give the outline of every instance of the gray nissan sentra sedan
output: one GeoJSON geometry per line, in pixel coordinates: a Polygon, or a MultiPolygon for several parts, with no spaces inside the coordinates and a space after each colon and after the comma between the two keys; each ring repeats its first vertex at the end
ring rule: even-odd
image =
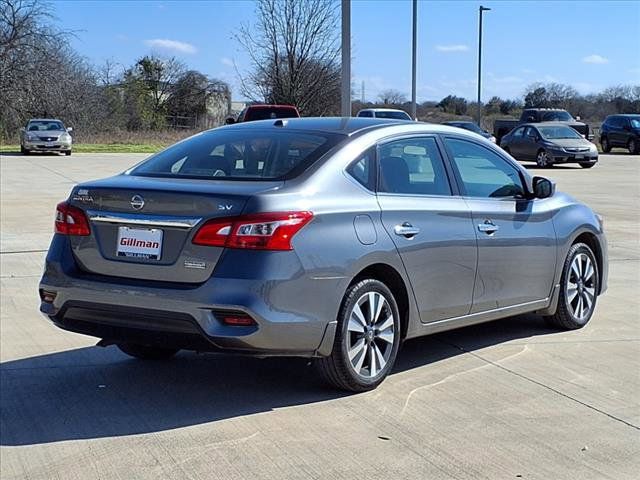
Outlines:
{"type": "Polygon", "coordinates": [[[481,136],[453,127],[367,118],[309,118],[251,122],[206,131],[170,147],[119,175],[75,186],[68,199],[57,206],[54,235],[40,285],[41,311],[62,329],[99,337],[101,345],[115,344],[130,356],[146,359],[168,358],[181,349],[251,354],[311,357],[322,376],[339,388],[355,391],[374,389],[391,370],[401,344],[405,339],[528,312],[542,314],[554,325],[567,330],[583,327],[592,317],[598,297],[607,285],[607,246],[601,218],[588,207],[557,191],[551,180],[531,176],[506,153],[481,136]]]}

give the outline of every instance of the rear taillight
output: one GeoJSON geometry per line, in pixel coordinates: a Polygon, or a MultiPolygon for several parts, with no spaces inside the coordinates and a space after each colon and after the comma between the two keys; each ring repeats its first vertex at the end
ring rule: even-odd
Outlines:
{"type": "Polygon", "coordinates": [[[194,236],[193,243],[199,245],[224,247],[229,248],[269,250],[292,250],[291,240],[295,234],[313,218],[313,213],[306,211],[298,212],[263,213],[258,214],[210,220],[203,225],[194,236]]]}
{"type": "Polygon", "coordinates": [[[80,209],[71,205],[66,202],[61,202],[56,206],[55,228],[55,232],[59,234],[77,236],[86,236],[90,234],[90,229],[87,217],[84,212],[80,209]]]}

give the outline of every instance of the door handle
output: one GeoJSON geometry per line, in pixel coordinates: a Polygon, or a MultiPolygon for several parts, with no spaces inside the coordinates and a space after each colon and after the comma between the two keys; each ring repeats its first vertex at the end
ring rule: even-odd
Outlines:
{"type": "Polygon", "coordinates": [[[394,233],[399,236],[403,236],[407,238],[411,238],[419,233],[420,233],[420,229],[411,225],[409,222],[405,222],[401,225],[396,225],[394,228],[394,233]]]}
{"type": "Polygon", "coordinates": [[[487,219],[482,224],[478,224],[478,230],[482,232],[486,233],[490,235],[494,233],[499,230],[499,226],[494,224],[491,220],[487,219]]]}

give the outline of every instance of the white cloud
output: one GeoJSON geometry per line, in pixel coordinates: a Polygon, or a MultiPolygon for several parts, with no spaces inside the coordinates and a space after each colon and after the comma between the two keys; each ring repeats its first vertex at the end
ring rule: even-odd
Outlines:
{"type": "Polygon", "coordinates": [[[196,46],[188,43],[175,40],[165,39],[150,39],[143,42],[148,46],[160,50],[176,53],[193,54],[197,52],[196,46]]]}
{"type": "Polygon", "coordinates": [[[229,67],[233,67],[234,65],[234,64],[233,60],[227,57],[222,57],[221,59],[220,57],[220,62],[224,65],[229,67]]]}
{"type": "Polygon", "coordinates": [[[444,52],[448,53],[455,52],[465,52],[469,50],[469,46],[461,44],[456,44],[458,45],[438,45],[436,46],[436,50],[440,52],[444,52]]]}
{"type": "Polygon", "coordinates": [[[605,64],[609,62],[610,61],[606,58],[600,55],[596,54],[592,54],[583,58],[582,60],[584,63],[597,64],[605,64]]]}

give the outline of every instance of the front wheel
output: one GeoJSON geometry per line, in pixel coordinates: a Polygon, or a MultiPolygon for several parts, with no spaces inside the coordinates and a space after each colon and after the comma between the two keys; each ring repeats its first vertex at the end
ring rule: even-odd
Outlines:
{"type": "Polygon", "coordinates": [[[176,354],[178,350],[143,345],[137,344],[122,343],[116,345],[121,351],[130,356],[135,358],[147,360],[161,360],[170,358],[176,354]]]}
{"type": "Polygon", "coordinates": [[[329,356],[319,359],[316,365],[321,376],[330,383],[340,389],[357,392],[371,390],[377,387],[389,373],[395,361],[400,343],[400,320],[398,307],[393,295],[386,285],[376,279],[365,279],[351,286],[346,293],[338,317],[338,324],[332,352],[329,356]]]}
{"type": "Polygon", "coordinates": [[[595,309],[599,287],[599,274],[595,257],[589,246],[583,243],[576,243],[570,249],[564,263],[560,287],[560,293],[556,311],[553,315],[546,317],[547,322],[554,327],[565,329],[578,329],[586,325],[592,316],[595,309]]]}
{"type": "Polygon", "coordinates": [[[64,152],[66,156],[70,156],[72,153],[72,151],[70,150],[68,150],[64,152]]]}
{"type": "Polygon", "coordinates": [[[611,150],[611,146],[607,138],[608,137],[602,137],[601,140],[601,146],[604,153],[609,153],[611,150]]]}
{"type": "Polygon", "coordinates": [[[640,153],[639,144],[636,140],[632,138],[632,139],[629,140],[628,145],[628,149],[630,154],[636,154],[640,153]]]}
{"type": "Polygon", "coordinates": [[[547,168],[551,166],[552,166],[552,160],[548,153],[544,150],[540,150],[537,155],[536,159],[536,163],[538,167],[543,168],[547,168]]]}

